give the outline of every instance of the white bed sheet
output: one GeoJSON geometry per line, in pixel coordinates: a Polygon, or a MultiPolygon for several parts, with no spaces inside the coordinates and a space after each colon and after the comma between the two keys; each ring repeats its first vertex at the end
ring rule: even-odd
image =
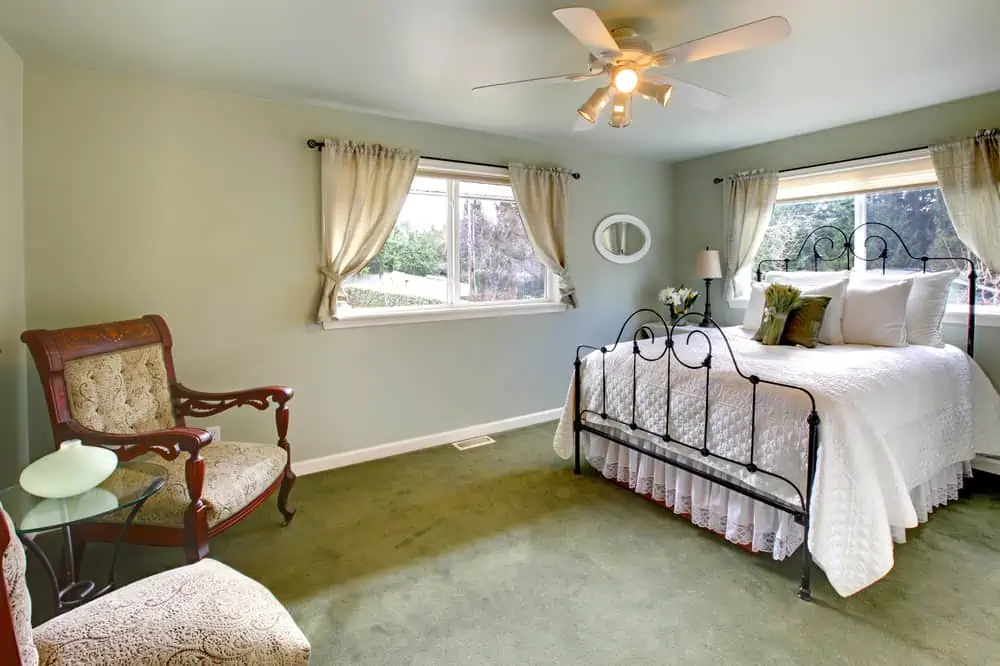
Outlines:
{"type": "MultiPolygon", "coordinates": [[[[977,364],[955,347],[878,348],[856,345],[823,346],[813,349],[759,345],[739,327],[724,328],[742,373],[807,389],[814,396],[820,419],[820,450],[808,540],[813,556],[839,594],[848,596],[880,579],[893,565],[892,527],[916,527],[919,519],[910,492],[946,470],[972,459],[977,453],[1000,454],[1000,398],[977,364]]],[[[761,386],[758,393],[756,464],[782,474],[805,490],[808,400],[802,392],[761,386]]],[[[741,461],[749,456],[750,384],[737,374],[722,338],[712,331],[713,355],[710,390],[709,445],[713,451],[741,461]]],[[[704,370],[685,370],[673,361],[670,435],[698,447],[703,442],[704,370]]],[[[635,422],[641,427],[662,433],[666,416],[667,356],[656,362],[639,360],[635,422]]],[[[625,422],[632,421],[632,341],[606,354],[607,413],[625,422]]],[[[696,455],[696,460],[795,504],[798,495],[786,484],[717,460],[696,455]]],[[[601,353],[595,352],[582,359],[582,403],[585,409],[602,412],[601,353]]],[[[564,459],[573,455],[573,382],[553,447],[564,459]]],[[[689,363],[701,363],[709,344],[698,334],[685,343],[681,335],[676,338],[678,356],[689,363]]],[[[670,455],[693,455],[687,449],[621,430],[670,455]]],[[[639,342],[643,356],[655,356],[664,350],[664,338],[639,342]]],[[[595,416],[588,416],[589,423],[618,427],[595,416]]]]}

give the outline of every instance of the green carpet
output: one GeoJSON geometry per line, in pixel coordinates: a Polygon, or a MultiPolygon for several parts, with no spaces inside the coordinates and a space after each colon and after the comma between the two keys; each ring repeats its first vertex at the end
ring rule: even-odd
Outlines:
{"type": "MultiPolygon", "coordinates": [[[[814,577],[815,603],[795,599],[798,560],[781,564],[742,550],[598,476],[591,468],[580,478],[551,451],[553,423],[500,435],[496,444],[464,452],[445,447],[300,478],[292,496],[299,513],[290,527],[282,529],[273,501],[212,544],[212,555],[267,585],[288,608],[313,644],[314,664],[892,664],[981,664],[1000,658],[1000,502],[984,494],[941,509],[896,552],[896,567],[885,580],[847,600],[836,596],[820,571],[814,577]]],[[[126,546],[121,567],[125,581],[183,563],[180,551],[126,546]]],[[[106,545],[88,552],[89,567],[106,561],[106,545]]]]}

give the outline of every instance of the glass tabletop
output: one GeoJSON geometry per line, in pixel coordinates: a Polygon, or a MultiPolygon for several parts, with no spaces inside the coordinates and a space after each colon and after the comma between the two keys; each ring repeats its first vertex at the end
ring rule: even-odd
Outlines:
{"type": "Polygon", "coordinates": [[[147,499],[161,488],[167,480],[167,470],[162,466],[148,462],[129,462],[120,464],[110,477],[93,489],[76,496],[58,499],[37,497],[25,491],[19,486],[12,486],[0,491],[0,501],[5,511],[9,514],[18,534],[26,534],[46,531],[97,518],[121,509],[130,507],[147,499]]]}

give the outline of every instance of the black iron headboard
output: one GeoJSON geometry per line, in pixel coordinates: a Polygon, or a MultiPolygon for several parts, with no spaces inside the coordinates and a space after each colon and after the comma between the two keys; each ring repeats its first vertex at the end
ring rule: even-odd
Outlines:
{"type": "Polygon", "coordinates": [[[881,269],[884,275],[889,254],[889,240],[893,238],[909,259],[920,263],[920,272],[928,272],[928,262],[963,262],[969,265],[969,281],[967,336],[967,354],[974,355],[977,274],[975,262],[967,256],[955,256],[935,257],[914,255],[898,233],[886,224],[869,222],[854,228],[849,234],[840,228],[832,225],[818,226],[806,235],[795,254],[781,258],[760,260],[756,268],[756,279],[761,282],[765,267],[772,269],[778,267],[788,272],[792,262],[811,261],[813,270],[819,271],[821,263],[834,262],[845,258],[848,270],[857,261],[865,262],[866,266],[872,262],[881,262],[881,269]],[[859,254],[855,244],[855,235],[861,230],[865,230],[865,238],[861,248],[864,254],[859,254]],[[869,233],[870,228],[878,228],[880,233],[869,233]],[[805,256],[808,246],[811,250],[811,256],[805,256]],[[873,248],[868,245],[874,241],[873,248]]]}

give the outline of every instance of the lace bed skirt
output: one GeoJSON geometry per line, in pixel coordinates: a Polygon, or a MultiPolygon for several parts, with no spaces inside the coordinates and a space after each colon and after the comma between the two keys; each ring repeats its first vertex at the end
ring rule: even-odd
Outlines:
{"type": "MultiPolygon", "coordinates": [[[[792,555],[803,543],[804,530],[790,515],[695,475],[589,433],[581,433],[581,444],[586,460],[606,478],[614,481],[690,520],[695,525],[708,529],[753,552],[770,552],[775,560],[782,560],[792,555]]],[[[966,477],[972,477],[971,460],[951,465],[937,473],[931,480],[912,489],[910,495],[920,523],[926,522],[934,509],[956,499],[966,477]]],[[[891,526],[893,540],[898,543],[905,543],[905,527],[891,526]]]]}

